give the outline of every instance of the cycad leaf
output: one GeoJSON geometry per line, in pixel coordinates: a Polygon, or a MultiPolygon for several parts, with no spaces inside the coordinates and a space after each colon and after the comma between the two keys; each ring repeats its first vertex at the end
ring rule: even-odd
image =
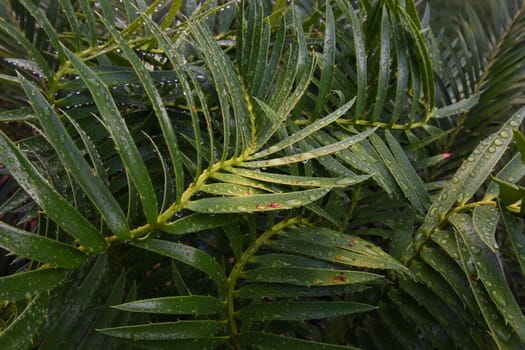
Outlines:
{"type": "Polygon", "coordinates": [[[69,297],[65,302],[55,320],[50,326],[44,338],[40,344],[38,349],[45,350],[55,350],[57,344],[68,344],[65,346],[71,346],[76,340],[68,339],[70,333],[77,327],[81,327],[88,328],[89,326],[81,316],[83,311],[92,304],[98,295],[97,292],[107,275],[108,269],[108,260],[106,254],[100,254],[97,258],[82,282],[77,288],[73,289],[69,297]]]}
{"type": "Polygon", "coordinates": [[[438,109],[434,112],[433,118],[438,118],[436,119],[452,116],[469,110],[473,108],[479,101],[481,93],[477,93],[472,95],[465,99],[459,101],[453,104],[442,107],[438,109]]]}
{"type": "Polygon", "coordinates": [[[65,48],[66,54],[78,71],[80,76],[90,91],[98,110],[116,145],[125,167],[133,183],[139,194],[141,200],[144,213],[148,223],[155,223],[158,215],[158,204],[154,189],[147,169],[135,143],[126,125],[124,120],[120,115],[117,107],[107,87],[99,77],[84,63],[71,52],[65,48]]]}
{"type": "Polygon", "coordinates": [[[196,315],[217,314],[224,311],[224,304],[218,299],[211,296],[193,295],[191,296],[185,296],[167,297],[151,299],[140,300],[114,306],[116,308],[121,310],[133,312],[169,314],[189,314],[196,315]]]}
{"type": "Polygon", "coordinates": [[[513,216],[504,208],[500,205],[499,207],[502,218],[503,223],[505,227],[515,253],[516,258],[520,266],[521,272],[525,277],[525,237],[523,234],[523,222],[519,219],[513,216]]]}
{"type": "Polygon", "coordinates": [[[158,120],[168,149],[174,170],[176,183],[179,190],[183,187],[179,184],[184,181],[184,176],[182,166],[182,160],[178,146],[178,142],[171,122],[159,92],[155,86],[152,78],[148,71],[136,54],[120,34],[114,28],[110,21],[113,19],[102,18],[102,20],[120,48],[125,56],[130,62],[137,75],[144,90],[150,99],[153,109],[158,120]]]}
{"type": "Polygon", "coordinates": [[[475,297],[480,310],[487,325],[491,331],[491,336],[498,348],[505,349],[523,349],[523,342],[520,342],[516,335],[508,326],[495,304],[491,302],[490,297],[481,281],[475,277],[477,272],[474,261],[470,258],[471,254],[461,236],[456,234],[456,238],[460,253],[460,260],[464,271],[465,271],[470,288],[475,297]]]}
{"type": "Polygon", "coordinates": [[[102,329],[97,330],[107,335],[120,338],[138,340],[163,340],[186,339],[204,338],[219,334],[223,332],[225,324],[223,321],[209,320],[201,320],[197,321],[185,321],[145,324],[141,325],[125,326],[102,329]]]}
{"type": "Polygon", "coordinates": [[[298,131],[286,138],[273,145],[268,148],[258,152],[251,156],[250,159],[257,159],[277,152],[305,138],[333,122],[345,114],[353,105],[356,99],[354,98],[327,116],[310,124],[304,128],[298,131]]]}
{"type": "Polygon", "coordinates": [[[236,174],[257,180],[267,182],[286,185],[310,187],[347,187],[365,181],[371,177],[368,175],[356,175],[352,177],[334,178],[312,177],[287,175],[283,174],[262,172],[263,171],[255,171],[239,168],[229,168],[228,170],[236,174]]]}
{"type": "Polygon", "coordinates": [[[499,213],[497,208],[493,206],[487,205],[482,205],[474,208],[473,215],[473,223],[475,231],[479,237],[486,245],[491,251],[495,253],[497,245],[495,237],[497,225],[499,220],[499,213]]]}
{"type": "Polygon", "coordinates": [[[226,277],[223,268],[218,264],[216,260],[206,253],[200,250],[184,244],[160,240],[154,239],[150,239],[145,241],[140,241],[132,242],[135,246],[158,253],[159,254],[170,257],[189,265],[205,273],[213,280],[217,283],[220,288],[224,287],[226,284],[226,277]]]}
{"type": "Polygon", "coordinates": [[[525,317],[522,312],[507,283],[505,276],[499,267],[501,266],[496,256],[481,240],[475,233],[475,229],[471,218],[465,214],[456,214],[448,218],[454,226],[465,242],[480,280],[483,284],[488,294],[505,319],[505,321],[511,325],[521,339],[525,342],[525,317]]]}
{"type": "Polygon", "coordinates": [[[309,256],[323,260],[346,265],[362,267],[373,269],[402,269],[402,265],[388,257],[378,257],[374,255],[364,254],[357,253],[336,247],[332,247],[311,242],[291,239],[287,239],[285,240],[274,240],[269,246],[274,249],[303,254],[309,256]]]}
{"type": "Polygon", "coordinates": [[[241,337],[244,343],[254,349],[266,350],[271,349],[281,349],[285,348],[289,350],[357,350],[357,348],[347,346],[335,345],[299,339],[263,332],[253,332],[251,331],[242,333],[241,337]]]}
{"type": "Polygon", "coordinates": [[[265,160],[257,161],[249,161],[241,164],[243,167],[258,168],[272,167],[307,161],[313,159],[326,155],[334,153],[347,148],[363,140],[377,130],[374,127],[356,135],[322,147],[298,154],[265,160]]]}
{"type": "Polygon", "coordinates": [[[20,315],[6,328],[0,332],[0,348],[5,349],[30,349],[34,344],[34,339],[41,325],[47,320],[49,296],[47,292],[43,292],[32,299],[20,315]]]}
{"type": "Polygon", "coordinates": [[[0,132],[0,163],[4,164],[20,185],[46,213],[50,218],[57,222],[57,224],[74,237],[82,244],[94,252],[100,252],[106,250],[106,243],[97,229],[46,181],[43,177],[28,160],[23,154],[7,137],[4,133],[0,132]]]}
{"type": "Polygon", "coordinates": [[[60,284],[66,275],[66,271],[61,269],[42,269],[33,271],[20,273],[12,275],[0,277],[0,301],[17,301],[41,293],[46,292],[60,284]]]}
{"type": "Polygon", "coordinates": [[[283,298],[312,297],[316,297],[340,295],[356,292],[360,292],[369,288],[364,285],[356,284],[321,286],[314,287],[271,283],[250,283],[235,291],[235,296],[242,299],[249,299],[258,300],[271,297],[274,298],[283,298]]]}
{"type": "Polygon", "coordinates": [[[268,192],[248,186],[241,185],[228,183],[213,183],[211,184],[207,184],[201,187],[201,191],[206,193],[215,195],[234,196],[251,196],[255,195],[264,194],[268,192]]]}
{"type": "Polygon", "coordinates": [[[324,35],[323,58],[321,69],[321,74],[318,89],[317,97],[315,101],[315,106],[313,114],[313,118],[318,118],[322,113],[327,103],[328,98],[331,92],[335,63],[336,35],[334,15],[331,7],[328,2],[326,5],[326,19],[324,35]]]}
{"type": "Polygon", "coordinates": [[[47,139],[55,149],[61,160],[97,208],[105,220],[111,230],[122,239],[126,239],[130,238],[129,229],[125,215],[116,200],[100,178],[92,174],[92,170],[85,160],[80,150],[76,147],[74,142],[60,121],[52,108],[38,90],[22,76],[19,73],[18,77],[41,123],[47,139]]]}
{"type": "Polygon", "coordinates": [[[319,319],[339,316],[370,311],[377,307],[365,304],[352,302],[340,302],[332,301],[328,302],[318,301],[314,303],[307,301],[277,301],[268,303],[252,304],[243,308],[236,313],[236,317],[245,320],[257,321],[270,320],[298,320],[319,319]]]}
{"type": "Polygon", "coordinates": [[[427,214],[423,223],[418,232],[423,233],[423,237],[429,235],[439,222],[444,215],[449,211],[456,201],[461,205],[465,204],[475,193],[488,176],[512,140],[512,129],[519,126],[525,116],[525,107],[517,112],[497,131],[484,140],[479,145],[465,161],[449,182],[444,186],[437,200],[434,200],[427,214]]]}
{"type": "Polygon", "coordinates": [[[69,245],[14,227],[0,221],[0,246],[20,257],[28,258],[34,261],[51,264],[63,268],[79,268],[87,259],[86,255],[69,245]]]}
{"type": "Polygon", "coordinates": [[[261,267],[246,271],[241,274],[243,278],[255,281],[277,283],[282,283],[303,286],[325,286],[349,284],[361,283],[365,283],[377,280],[383,278],[381,275],[363,272],[344,270],[323,269],[315,268],[285,267],[261,267]]]}
{"type": "Polygon", "coordinates": [[[162,231],[173,234],[184,234],[194,232],[198,232],[213,228],[228,226],[239,220],[239,216],[226,214],[224,215],[212,215],[200,213],[196,213],[184,217],[172,222],[163,225],[159,227],[162,231]]]}
{"type": "Polygon", "coordinates": [[[159,350],[172,350],[176,349],[193,350],[216,349],[220,349],[228,340],[226,336],[221,337],[202,337],[191,339],[160,340],[128,339],[124,339],[124,342],[128,343],[129,347],[139,347],[144,349],[159,350]]]}
{"type": "Polygon", "coordinates": [[[207,198],[188,202],[186,208],[195,212],[208,213],[235,213],[278,210],[289,209],[303,206],[317,200],[327,194],[331,188],[318,188],[316,189],[285,193],[267,194],[239,197],[227,197],[207,198]]]}

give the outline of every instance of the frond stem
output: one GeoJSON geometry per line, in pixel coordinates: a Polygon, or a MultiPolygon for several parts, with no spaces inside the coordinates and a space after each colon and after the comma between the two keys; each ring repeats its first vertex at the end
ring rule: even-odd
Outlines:
{"type": "Polygon", "coordinates": [[[235,288],[237,281],[240,277],[245,266],[249,261],[266,242],[273,236],[279,232],[289,227],[295,226],[306,225],[308,221],[302,218],[290,218],[282,221],[274,225],[260,236],[247,248],[239,259],[235,264],[228,278],[228,289],[226,299],[228,317],[231,333],[231,338],[234,343],[234,346],[237,350],[242,348],[238,338],[239,331],[236,323],[234,302],[235,292],[235,288]]]}

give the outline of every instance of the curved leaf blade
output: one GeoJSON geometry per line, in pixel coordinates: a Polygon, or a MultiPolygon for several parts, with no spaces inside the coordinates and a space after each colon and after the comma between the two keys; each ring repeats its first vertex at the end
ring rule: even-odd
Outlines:
{"type": "Polygon", "coordinates": [[[4,133],[0,131],[0,163],[4,164],[20,185],[46,213],[53,220],[62,228],[90,250],[94,252],[100,252],[105,251],[107,246],[99,231],[79,212],[47,182],[44,178],[16,146],[7,137],[4,133]]]}
{"type": "Polygon", "coordinates": [[[134,301],[114,306],[116,309],[133,312],[169,314],[188,314],[197,315],[216,314],[224,311],[225,305],[218,299],[212,296],[196,295],[186,296],[166,297],[134,301]]]}
{"type": "Polygon", "coordinates": [[[29,99],[34,110],[40,121],[46,137],[54,148],[64,164],[99,211],[112,231],[122,239],[130,239],[130,235],[126,217],[116,200],[100,178],[92,174],[91,168],[87,163],[79,149],[76,146],[73,140],[59,120],[53,109],[35,86],[25,79],[22,75],[18,74],[18,77],[25,92],[29,99]]]}
{"type": "Polygon", "coordinates": [[[377,274],[355,271],[312,268],[288,267],[261,267],[245,271],[241,275],[243,278],[255,281],[277,283],[282,283],[303,286],[324,286],[365,283],[377,280],[384,277],[377,274]]]}
{"type": "Polygon", "coordinates": [[[314,303],[309,301],[277,301],[268,303],[252,304],[245,307],[236,313],[236,317],[245,320],[255,321],[272,320],[299,320],[320,319],[365,312],[376,309],[376,307],[366,304],[351,302],[338,302],[332,301],[328,302],[318,301],[314,303]]]}
{"type": "Polygon", "coordinates": [[[66,275],[66,271],[61,269],[41,269],[35,271],[19,273],[12,275],[0,277],[0,300],[13,302],[38,294],[42,293],[54,288],[62,282],[66,275]]]}
{"type": "Polygon", "coordinates": [[[186,339],[203,338],[208,337],[222,333],[225,325],[225,321],[205,320],[197,321],[184,321],[146,324],[99,329],[98,331],[104,334],[120,338],[136,340],[165,340],[186,339]]]}
{"type": "Polygon", "coordinates": [[[289,350],[357,350],[358,348],[347,346],[335,345],[299,339],[263,332],[246,332],[241,334],[241,337],[244,343],[254,349],[266,350],[273,349],[283,349],[285,348],[289,350]]]}
{"type": "Polygon", "coordinates": [[[79,267],[85,263],[87,256],[70,245],[53,240],[12,226],[0,221],[0,246],[20,257],[28,258],[34,261],[56,265],[57,267],[73,269],[79,267]]]}
{"type": "Polygon", "coordinates": [[[214,228],[228,226],[239,220],[239,216],[226,214],[222,215],[216,215],[212,216],[208,214],[200,213],[196,213],[184,217],[172,222],[163,225],[159,227],[163,232],[166,232],[172,234],[183,234],[202,231],[214,228]]]}
{"type": "Polygon", "coordinates": [[[34,297],[21,314],[6,328],[0,333],[0,348],[5,349],[27,349],[32,347],[36,336],[41,325],[47,320],[48,312],[48,307],[49,297],[48,293],[45,292],[34,297]]]}
{"type": "Polygon", "coordinates": [[[232,213],[253,212],[279,210],[290,209],[303,206],[317,200],[327,194],[331,188],[319,188],[317,189],[285,193],[267,194],[239,197],[228,197],[206,198],[188,202],[186,208],[193,211],[203,213],[232,213]]]}
{"type": "Polygon", "coordinates": [[[107,86],[93,70],[92,70],[73,53],[64,47],[67,56],[78,71],[79,75],[89,89],[100,114],[114,141],[121,157],[127,172],[139,194],[141,200],[144,213],[147,219],[148,223],[155,223],[158,215],[158,203],[151,179],[145,164],[123,118],[118,111],[118,108],[107,86]]]}
{"type": "Polygon", "coordinates": [[[226,276],[223,269],[216,260],[206,253],[200,250],[184,244],[154,239],[150,239],[145,241],[136,241],[132,243],[135,246],[158,253],[162,255],[170,257],[189,265],[205,273],[218,284],[219,288],[223,288],[226,284],[226,276]]]}

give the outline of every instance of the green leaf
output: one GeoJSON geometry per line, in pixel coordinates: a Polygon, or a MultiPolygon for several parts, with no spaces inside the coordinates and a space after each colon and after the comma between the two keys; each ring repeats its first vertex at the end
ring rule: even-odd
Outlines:
{"type": "Polygon", "coordinates": [[[240,275],[246,279],[256,281],[276,283],[282,283],[303,286],[325,286],[349,284],[361,283],[365,283],[377,280],[383,278],[381,275],[363,272],[344,270],[325,269],[313,268],[287,267],[261,267],[245,271],[240,275]]]}
{"type": "Polygon", "coordinates": [[[513,136],[516,146],[521,154],[522,162],[525,163],[525,137],[519,130],[515,129],[513,131],[513,136]]]}
{"type": "Polygon", "coordinates": [[[377,307],[365,304],[352,302],[344,302],[328,301],[330,302],[317,301],[313,303],[309,301],[277,301],[275,302],[267,302],[248,305],[236,313],[236,317],[245,320],[255,321],[270,320],[299,320],[320,319],[370,311],[377,307]]]}
{"type": "Polygon", "coordinates": [[[136,241],[131,244],[140,248],[155,252],[162,255],[170,257],[189,265],[205,273],[218,284],[219,288],[223,288],[226,284],[226,276],[222,267],[218,264],[216,260],[206,253],[200,250],[184,244],[160,240],[154,239],[150,239],[145,241],[136,241]]]}
{"type": "Polygon", "coordinates": [[[365,181],[371,177],[368,175],[357,175],[349,177],[337,178],[310,177],[302,176],[297,176],[265,172],[239,168],[229,168],[228,170],[236,174],[253,179],[261,181],[285,185],[311,187],[329,187],[333,188],[338,187],[344,187],[351,186],[365,181]]]}
{"type": "Polygon", "coordinates": [[[336,55],[336,39],[337,33],[335,27],[334,15],[331,7],[328,2],[326,5],[326,12],[325,16],[326,20],[324,34],[323,55],[320,79],[318,89],[317,97],[315,101],[315,106],[313,114],[313,118],[316,119],[320,116],[325,108],[333,86],[333,79],[336,55]]]}
{"type": "Polygon", "coordinates": [[[507,233],[510,240],[515,253],[516,258],[520,266],[521,271],[522,275],[525,275],[525,237],[523,234],[523,221],[520,219],[511,215],[512,214],[500,205],[499,204],[499,209],[502,217],[502,221],[505,227],[507,233]]]}
{"type": "Polygon", "coordinates": [[[466,280],[468,281],[470,288],[476,299],[479,308],[482,314],[486,324],[489,328],[491,332],[491,337],[500,349],[523,349],[523,342],[519,340],[513,331],[509,327],[495,305],[491,300],[481,281],[477,277],[477,272],[474,261],[470,258],[471,254],[463,240],[461,235],[455,235],[461,256],[460,260],[464,271],[467,276],[466,280]]]}
{"type": "Polygon", "coordinates": [[[154,350],[171,350],[175,349],[194,350],[210,350],[219,349],[227,342],[228,338],[226,337],[199,337],[201,338],[189,339],[163,340],[123,340],[131,347],[137,347],[154,350]]]}
{"type": "Polygon", "coordinates": [[[497,208],[493,206],[489,205],[482,205],[474,208],[473,215],[473,223],[475,232],[477,233],[479,237],[487,246],[491,250],[495,253],[497,245],[495,237],[497,225],[499,220],[499,212],[497,208]]]}
{"type": "Polygon", "coordinates": [[[67,232],[77,239],[85,246],[93,252],[101,252],[105,250],[107,246],[99,231],[79,212],[47,182],[44,178],[28,160],[18,148],[18,147],[11,142],[3,132],[0,132],[0,163],[4,164],[20,185],[46,213],[54,221],[67,232]]]}
{"type": "Polygon", "coordinates": [[[357,350],[357,348],[347,346],[335,345],[293,338],[270,333],[249,331],[240,334],[244,344],[254,349],[269,350],[278,350],[280,349],[295,350],[357,350]]]}
{"type": "Polygon", "coordinates": [[[6,328],[0,332],[0,348],[5,349],[30,349],[34,344],[35,337],[36,337],[40,327],[48,318],[48,309],[49,295],[47,292],[43,292],[32,299],[31,301],[17,318],[6,328]]]}
{"type": "Polygon", "coordinates": [[[212,215],[200,213],[196,213],[184,217],[175,221],[163,225],[159,227],[162,231],[173,234],[183,234],[202,231],[214,228],[228,226],[239,220],[239,216],[226,214],[222,215],[212,215]]]}
{"type": "Polygon", "coordinates": [[[361,292],[369,288],[367,286],[355,284],[323,286],[303,286],[269,283],[251,283],[242,287],[235,291],[235,296],[242,299],[253,299],[253,300],[269,298],[269,297],[278,298],[314,297],[330,296],[347,294],[357,292],[361,292]]]}
{"type": "Polygon", "coordinates": [[[115,308],[126,311],[135,312],[141,312],[167,314],[188,314],[197,315],[216,314],[224,311],[225,307],[223,303],[218,299],[211,296],[193,295],[191,296],[186,296],[166,297],[141,300],[118,305],[114,306],[115,308]]]}
{"type": "Polygon", "coordinates": [[[88,271],[87,276],[83,279],[82,283],[72,290],[65,301],[63,306],[44,336],[39,346],[39,350],[52,350],[56,349],[57,344],[67,344],[64,346],[70,346],[76,343],[76,339],[68,339],[70,333],[78,327],[87,329],[90,325],[85,323],[85,321],[81,316],[87,307],[93,304],[97,296],[103,281],[107,278],[108,266],[107,254],[101,254],[96,259],[94,263],[88,271]]]}
{"type": "Polygon", "coordinates": [[[147,219],[148,223],[155,223],[158,215],[158,204],[152,182],[145,164],[133,139],[125,123],[124,118],[122,118],[114,101],[106,85],[86,64],[79,59],[68,49],[64,49],[68,57],[78,71],[80,76],[90,91],[99,112],[115,143],[126,170],[139,194],[141,200],[144,213],[147,219]]]}
{"type": "Polygon", "coordinates": [[[28,258],[35,261],[52,264],[62,268],[77,268],[84,264],[87,258],[86,255],[69,245],[17,228],[0,221],[0,246],[20,257],[28,258]]]}
{"type": "Polygon", "coordinates": [[[375,132],[376,128],[372,128],[356,135],[342,140],[329,145],[325,146],[305,152],[288,156],[266,160],[245,162],[241,164],[243,167],[256,168],[261,168],[278,166],[290,164],[292,163],[303,162],[340,151],[349,147],[363,140],[370,135],[375,132]]]}
{"type": "Polygon", "coordinates": [[[0,301],[9,301],[14,302],[38,294],[49,291],[60,284],[64,279],[66,275],[66,271],[61,269],[42,269],[38,270],[19,273],[12,275],[0,277],[0,301]]]}
{"type": "Polygon", "coordinates": [[[505,151],[507,147],[512,140],[512,129],[518,127],[522,122],[525,115],[525,108],[521,108],[497,131],[485,139],[481,142],[453,176],[450,181],[446,183],[439,195],[437,200],[434,200],[423,222],[418,231],[421,236],[416,236],[416,246],[426,237],[430,235],[440,221],[452,207],[456,202],[460,205],[464,205],[475,193],[486,179],[505,151]]]}
{"type": "Polygon", "coordinates": [[[473,94],[467,98],[460,100],[455,103],[442,107],[434,111],[433,118],[437,119],[451,116],[462,113],[471,109],[478,104],[480,99],[481,93],[473,94]]]}
{"type": "Polygon", "coordinates": [[[267,148],[252,155],[249,159],[258,159],[277,152],[286,148],[311,135],[317,131],[328,125],[332,123],[344,115],[353,105],[356,99],[354,98],[327,116],[310,124],[291,135],[283,139],[277,143],[267,148]]]}
{"type": "Polygon", "coordinates": [[[127,326],[116,327],[96,330],[107,335],[120,338],[138,340],[163,340],[186,339],[202,338],[217,335],[223,332],[225,325],[225,321],[205,320],[197,321],[185,321],[158,323],[127,326]]]}
{"type": "Polygon", "coordinates": [[[66,168],[73,176],[101,214],[111,230],[122,239],[130,239],[130,235],[126,217],[116,200],[100,178],[92,174],[91,168],[85,160],[81,151],[76,147],[75,143],[62,124],[59,120],[53,109],[39,91],[28,81],[18,73],[18,77],[25,92],[29,99],[34,110],[40,121],[47,139],[56,151],[66,168]]]}
{"type": "Polygon", "coordinates": [[[365,40],[362,27],[362,23],[358,18],[357,13],[350,4],[341,0],[336,1],[347,19],[349,19],[353,36],[353,40],[356,60],[356,76],[357,94],[355,116],[356,119],[360,118],[363,114],[366,105],[368,81],[367,76],[367,56],[365,44],[365,40]]]}
{"type": "Polygon", "coordinates": [[[478,275],[489,296],[503,316],[506,322],[512,326],[522,341],[525,341],[525,317],[522,312],[508,285],[504,274],[500,267],[500,263],[497,257],[481,240],[475,233],[475,229],[472,220],[467,214],[456,214],[448,218],[454,226],[465,242],[478,275]]]}
{"type": "Polygon", "coordinates": [[[229,197],[207,198],[188,202],[186,208],[195,212],[208,213],[235,213],[265,211],[289,209],[303,206],[319,199],[329,192],[331,188],[320,188],[316,189],[284,193],[255,195],[251,196],[237,197],[229,197]]]}
{"type": "Polygon", "coordinates": [[[150,99],[153,109],[158,120],[165,140],[174,170],[175,180],[180,194],[182,187],[181,182],[184,182],[184,175],[182,167],[182,159],[178,145],[177,137],[173,128],[172,122],[162,101],[161,95],[155,86],[152,78],[144,64],[129,45],[127,41],[117,32],[112,24],[113,18],[102,18],[103,22],[121,49],[125,57],[129,60],[139,79],[142,87],[150,99]]]}
{"type": "MultiPolygon", "coordinates": [[[[322,228],[314,228],[302,227],[304,228],[289,231],[284,235],[293,242],[286,249],[297,250],[306,254],[315,254],[316,249],[319,249],[318,256],[319,259],[334,259],[339,263],[351,265],[354,263],[358,266],[367,266],[372,268],[393,269],[409,273],[407,268],[382,250],[382,249],[367,241],[355,236],[346,235],[336,231],[322,228]],[[293,240],[301,240],[308,243],[294,247],[293,240]],[[333,250],[337,247],[337,251],[333,250]]],[[[272,243],[279,245],[277,240],[272,243]]]]}
{"type": "Polygon", "coordinates": [[[399,143],[392,135],[389,130],[385,130],[385,136],[386,140],[392,152],[387,149],[382,141],[378,136],[374,135],[370,138],[372,143],[383,160],[403,192],[415,209],[422,213],[426,213],[427,209],[430,205],[430,199],[422,181],[412,165],[406,154],[399,143]]]}
{"type": "Polygon", "coordinates": [[[303,254],[315,258],[345,265],[363,267],[373,269],[397,269],[406,270],[399,263],[388,256],[380,257],[370,254],[366,251],[362,251],[358,253],[335,246],[329,246],[320,244],[314,240],[305,241],[291,238],[289,239],[274,240],[267,245],[273,249],[303,254]]]}
{"type": "Polygon", "coordinates": [[[239,196],[241,197],[246,196],[250,196],[267,193],[267,192],[257,189],[252,187],[234,184],[226,183],[213,183],[211,184],[207,184],[201,187],[201,191],[209,194],[229,196],[239,196]]]}

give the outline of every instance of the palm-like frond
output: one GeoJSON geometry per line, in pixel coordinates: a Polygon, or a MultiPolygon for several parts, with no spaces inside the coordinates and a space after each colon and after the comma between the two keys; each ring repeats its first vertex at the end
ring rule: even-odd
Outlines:
{"type": "Polygon", "coordinates": [[[0,246],[17,257],[13,266],[3,259],[0,298],[3,302],[0,344],[5,348],[72,349],[115,348],[310,348],[314,349],[387,348],[520,348],[525,341],[525,320],[520,309],[524,267],[521,228],[525,143],[519,131],[525,111],[516,107],[521,89],[520,47],[510,43],[521,39],[521,4],[498,1],[493,8],[494,29],[471,10],[452,45],[432,36],[413,1],[308,2],[186,2],[98,1],[93,13],[90,0],[48,2],[14,1],[0,22],[3,94],[1,120],[23,128],[25,132],[0,132],[1,194],[0,246]],[[442,169],[437,168],[452,152],[457,156],[442,169]],[[454,167],[463,153],[468,155],[460,166],[454,167]]]}

